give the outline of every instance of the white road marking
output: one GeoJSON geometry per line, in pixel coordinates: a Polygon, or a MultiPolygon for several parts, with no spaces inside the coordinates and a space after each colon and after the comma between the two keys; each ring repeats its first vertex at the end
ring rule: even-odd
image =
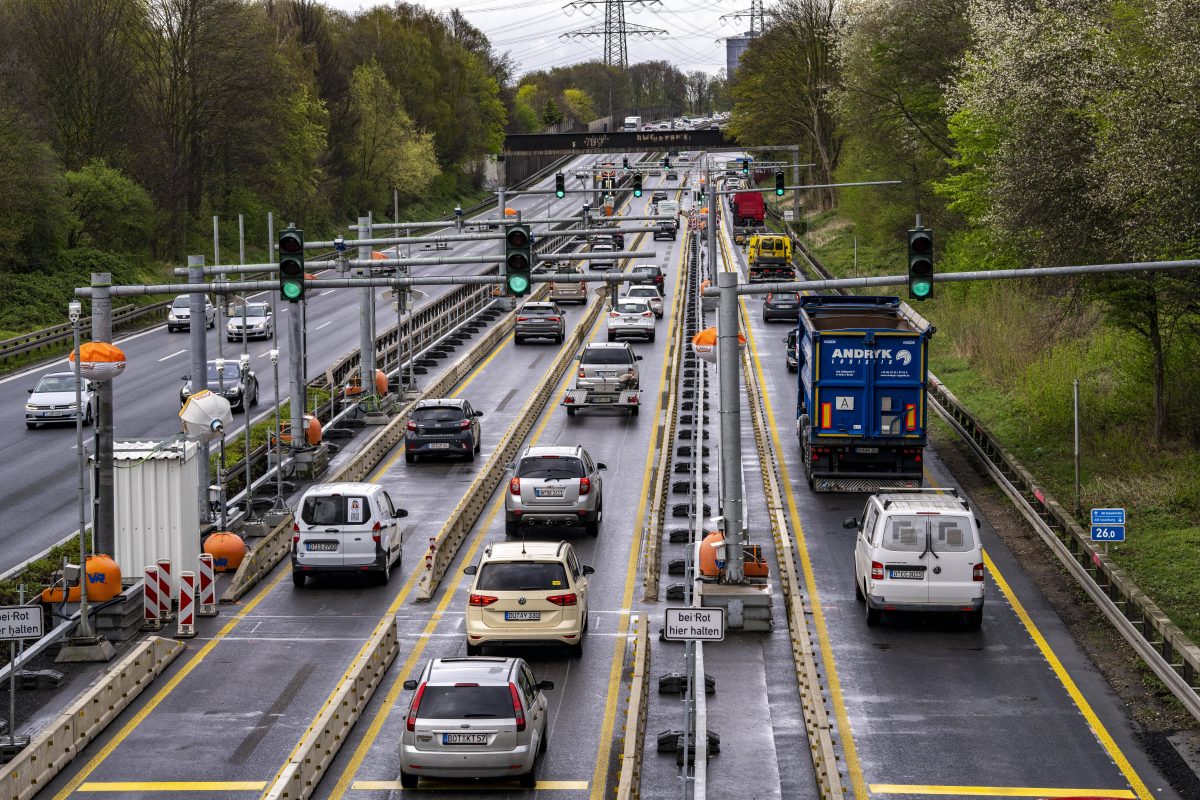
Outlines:
{"type": "Polygon", "coordinates": [[[323,328],[328,326],[328,325],[332,324],[333,320],[331,320],[313,328],[314,331],[323,329],[323,328]]]}
{"type": "Polygon", "coordinates": [[[181,349],[173,353],[161,358],[157,359],[158,362],[162,362],[168,360],[186,352],[189,352],[185,349],[181,349]]]}

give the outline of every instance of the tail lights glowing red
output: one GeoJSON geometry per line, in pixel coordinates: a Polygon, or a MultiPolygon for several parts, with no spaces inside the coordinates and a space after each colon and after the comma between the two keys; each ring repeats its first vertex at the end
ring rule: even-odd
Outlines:
{"type": "Polygon", "coordinates": [[[409,431],[417,431],[417,425],[415,421],[409,420],[406,425],[406,429],[409,431]]]}
{"type": "Polygon", "coordinates": [[[418,688],[416,693],[412,701],[406,720],[406,729],[411,732],[415,730],[415,724],[421,700],[427,684],[423,682],[418,688]]]}
{"type": "Polygon", "coordinates": [[[512,495],[520,497],[521,492],[520,479],[515,477],[510,480],[509,490],[512,495]]]}
{"type": "Polygon", "coordinates": [[[871,565],[871,571],[870,575],[873,580],[882,580],[884,577],[884,567],[882,563],[873,561],[871,565]]]}
{"type": "Polygon", "coordinates": [[[575,606],[577,605],[577,595],[574,593],[567,593],[567,594],[547,596],[547,601],[560,607],[575,606]]]}
{"type": "Polygon", "coordinates": [[[973,566],[972,575],[973,581],[978,582],[984,581],[984,564],[980,563],[973,566]]]}
{"type": "Polygon", "coordinates": [[[579,486],[578,493],[581,497],[590,494],[591,488],[591,482],[589,478],[584,477],[579,479],[579,486]]]}
{"type": "Polygon", "coordinates": [[[517,732],[523,732],[526,727],[526,721],[518,690],[514,683],[509,682],[510,694],[512,700],[517,732]]]}

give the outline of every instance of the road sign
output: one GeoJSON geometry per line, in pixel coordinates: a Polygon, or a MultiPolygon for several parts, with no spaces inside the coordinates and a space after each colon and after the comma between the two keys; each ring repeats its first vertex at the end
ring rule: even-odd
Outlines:
{"type": "Polygon", "coordinates": [[[784,210],[782,213],[784,221],[788,221],[789,222],[794,221],[794,212],[791,210],[784,210]]]}
{"type": "Polygon", "coordinates": [[[41,608],[34,606],[6,606],[0,608],[0,640],[40,639],[43,635],[43,620],[41,608]]]}
{"type": "Polygon", "coordinates": [[[1090,529],[1090,535],[1091,541],[1098,542],[1120,542],[1125,541],[1125,525],[1109,525],[1093,524],[1090,529]]]}
{"type": "Polygon", "coordinates": [[[669,641],[685,641],[689,640],[710,641],[720,641],[724,640],[725,624],[725,609],[718,607],[697,608],[693,607],[667,607],[665,613],[664,638],[669,641]]]}
{"type": "Polygon", "coordinates": [[[1091,511],[1091,525],[1120,525],[1122,526],[1126,524],[1126,508],[1093,508],[1091,511]]]}

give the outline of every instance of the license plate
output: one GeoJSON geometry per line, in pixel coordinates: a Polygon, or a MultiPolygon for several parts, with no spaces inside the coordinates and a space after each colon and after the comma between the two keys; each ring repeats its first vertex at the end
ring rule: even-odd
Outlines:
{"type": "Polygon", "coordinates": [[[614,398],[609,395],[593,395],[591,399],[593,403],[614,403],[614,398]]]}
{"type": "Polygon", "coordinates": [[[889,569],[889,577],[893,579],[902,580],[923,580],[925,575],[925,569],[889,569]]]}
{"type": "Polygon", "coordinates": [[[49,412],[45,412],[45,416],[50,417],[61,417],[67,414],[69,412],[59,411],[53,411],[49,412]]]}
{"type": "Polygon", "coordinates": [[[863,454],[875,454],[879,453],[879,447],[855,447],[855,452],[863,454]]]}
{"type": "Polygon", "coordinates": [[[596,374],[599,377],[615,377],[618,373],[614,370],[615,371],[598,370],[596,374]]]}
{"type": "Polygon", "coordinates": [[[488,734],[482,733],[443,733],[443,744],[448,745],[480,745],[487,744],[488,740],[488,734]]]}
{"type": "Polygon", "coordinates": [[[309,542],[305,544],[308,551],[333,552],[337,550],[337,542],[309,542]]]}
{"type": "Polygon", "coordinates": [[[634,317],[623,317],[623,321],[628,324],[634,324],[638,322],[640,318],[634,317]]]}
{"type": "Polygon", "coordinates": [[[564,497],[564,489],[561,487],[553,487],[549,488],[534,488],[535,497],[544,498],[560,498],[564,497]]]}
{"type": "Polygon", "coordinates": [[[432,449],[448,449],[450,446],[450,444],[446,442],[436,442],[429,445],[432,449]]]}
{"type": "Polygon", "coordinates": [[[540,621],[540,611],[507,611],[505,614],[505,621],[540,621]]]}

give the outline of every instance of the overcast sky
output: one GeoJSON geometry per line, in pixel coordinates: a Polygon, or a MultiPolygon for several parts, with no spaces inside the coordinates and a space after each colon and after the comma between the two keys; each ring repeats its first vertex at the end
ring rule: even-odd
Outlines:
{"type": "MultiPolygon", "coordinates": [[[[433,1],[414,3],[441,12],[457,7],[469,21],[486,34],[496,50],[512,52],[519,73],[603,58],[603,40],[600,36],[581,39],[561,39],[559,34],[604,24],[604,5],[602,0],[586,14],[581,8],[569,13],[562,7],[569,0],[463,0],[459,2],[433,1]]],[[[626,23],[667,30],[669,35],[650,38],[629,37],[629,63],[651,60],[666,60],[685,72],[698,70],[723,74],[725,63],[725,43],[717,40],[743,31],[749,21],[745,18],[719,23],[720,16],[749,11],[749,2],[740,0],[663,0],[661,7],[639,9],[626,5],[626,23]]],[[[381,4],[357,0],[323,0],[327,6],[351,12],[381,4]]]]}

